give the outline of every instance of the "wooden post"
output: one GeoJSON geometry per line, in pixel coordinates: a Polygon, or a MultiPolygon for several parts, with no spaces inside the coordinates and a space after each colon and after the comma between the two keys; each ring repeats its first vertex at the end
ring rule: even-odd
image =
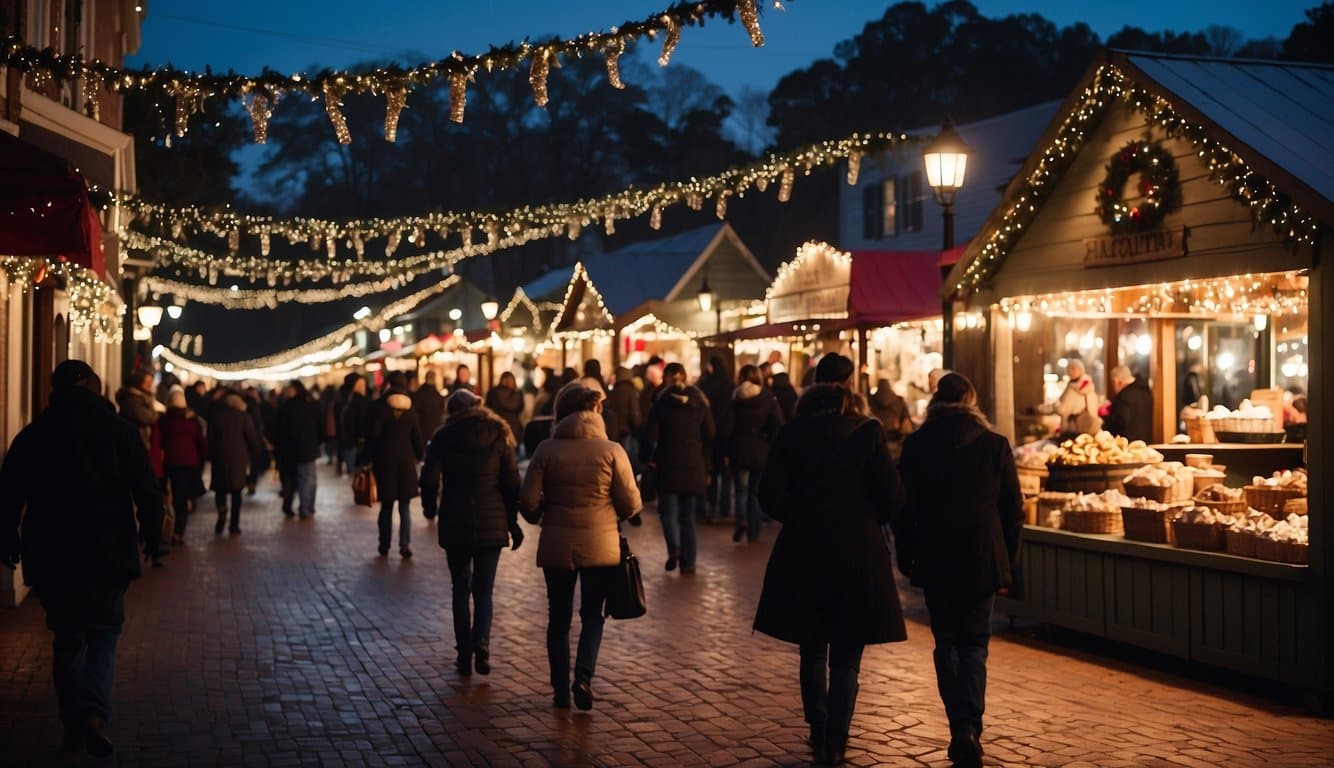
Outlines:
{"type": "Polygon", "coordinates": [[[1175,335],[1175,322],[1170,319],[1157,318],[1149,321],[1149,331],[1154,343],[1150,364],[1150,383],[1154,396],[1153,438],[1158,442],[1166,442],[1176,434],[1178,419],[1176,407],[1177,393],[1175,335]]]}
{"type": "MultiPolygon", "coordinates": [[[[1322,261],[1319,245],[1313,247],[1312,269],[1309,274],[1308,334],[1310,339],[1309,352],[1307,466],[1313,470],[1309,476],[1309,543],[1311,607],[1314,613],[1310,622],[1302,622],[1313,648],[1323,649],[1322,668],[1313,675],[1313,689],[1324,697],[1327,706],[1334,697],[1334,580],[1331,576],[1331,567],[1334,563],[1334,521],[1329,518],[1334,509],[1329,500],[1334,486],[1327,482],[1330,463],[1330,419],[1334,417],[1334,383],[1330,374],[1334,351],[1334,269],[1322,261]]],[[[1334,243],[1334,230],[1325,225],[1315,242],[1334,243]]]]}
{"type": "Polygon", "coordinates": [[[868,343],[867,328],[859,326],[856,331],[858,346],[858,365],[856,377],[859,389],[863,395],[869,396],[871,384],[869,380],[869,373],[867,369],[869,357],[868,352],[868,343]]]}

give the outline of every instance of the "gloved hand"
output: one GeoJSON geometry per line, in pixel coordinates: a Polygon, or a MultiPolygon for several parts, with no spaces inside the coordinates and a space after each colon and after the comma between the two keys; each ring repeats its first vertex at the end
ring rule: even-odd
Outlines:
{"type": "Polygon", "coordinates": [[[512,542],[511,550],[514,551],[518,550],[524,541],[525,535],[521,527],[516,524],[511,526],[509,531],[512,542]]]}

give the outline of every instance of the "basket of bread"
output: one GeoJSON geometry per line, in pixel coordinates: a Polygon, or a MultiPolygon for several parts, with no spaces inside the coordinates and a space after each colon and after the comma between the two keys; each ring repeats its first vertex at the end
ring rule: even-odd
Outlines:
{"type": "Polygon", "coordinates": [[[1061,512],[1061,529],[1073,532],[1101,534],[1123,534],[1121,508],[1132,504],[1131,500],[1123,494],[1113,489],[1096,494],[1079,494],[1068,502],[1061,512]]]}
{"type": "Polygon", "coordinates": [[[1272,515],[1280,516],[1286,501],[1307,496],[1308,478],[1305,469],[1275,471],[1270,477],[1253,476],[1251,483],[1244,488],[1246,500],[1249,506],[1272,515]]]}
{"type": "Polygon", "coordinates": [[[1138,467],[1123,479],[1124,493],[1133,498],[1144,498],[1159,502],[1187,501],[1194,495],[1194,469],[1177,462],[1164,462],[1157,464],[1138,467]]]}
{"type": "Polygon", "coordinates": [[[1208,551],[1223,551],[1225,546],[1225,524],[1232,517],[1217,513],[1208,507],[1201,506],[1182,508],[1176,515],[1172,523],[1174,543],[1176,547],[1208,551]]]}
{"type": "Polygon", "coordinates": [[[1220,484],[1207,487],[1193,498],[1195,506],[1209,508],[1221,515],[1232,517],[1243,515],[1248,507],[1242,489],[1229,488],[1220,484]]]}

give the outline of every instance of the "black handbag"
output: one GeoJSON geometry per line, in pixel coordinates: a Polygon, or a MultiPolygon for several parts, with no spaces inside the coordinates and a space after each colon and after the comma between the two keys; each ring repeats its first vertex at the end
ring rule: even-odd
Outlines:
{"type": "Polygon", "coordinates": [[[606,604],[606,615],[612,619],[625,620],[641,617],[646,613],[646,601],[640,566],[637,558],[630,549],[625,536],[620,536],[621,559],[609,586],[606,604]]]}

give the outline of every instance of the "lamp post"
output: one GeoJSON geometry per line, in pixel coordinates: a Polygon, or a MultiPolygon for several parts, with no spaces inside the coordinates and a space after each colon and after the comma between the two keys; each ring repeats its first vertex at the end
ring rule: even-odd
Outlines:
{"type": "Polygon", "coordinates": [[[488,390],[494,386],[495,377],[496,349],[495,340],[499,338],[500,322],[497,318],[500,310],[499,302],[489,294],[481,303],[480,307],[490,333],[487,346],[487,361],[483,368],[483,380],[481,384],[488,390]]]}
{"type": "Polygon", "coordinates": [[[698,304],[702,312],[707,313],[711,311],[715,312],[715,335],[721,333],[721,306],[717,296],[710,288],[707,275],[703,279],[697,298],[698,304]]]}
{"type": "MultiPolygon", "coordinates": [[[[969,149],[955,131],[951,120],[946,119],[939,134],[925,145],[922,153],[929,185],[943,210],[943,243],[942,250],[947,251],[954,247],[954,215],[953,206],[957,192],[963,185],[967,164],[969,149]]],[[[953,297],[942,300],[943,327],[942,336],[942,366],[948,370],[954,367],[953,297]]]]}

